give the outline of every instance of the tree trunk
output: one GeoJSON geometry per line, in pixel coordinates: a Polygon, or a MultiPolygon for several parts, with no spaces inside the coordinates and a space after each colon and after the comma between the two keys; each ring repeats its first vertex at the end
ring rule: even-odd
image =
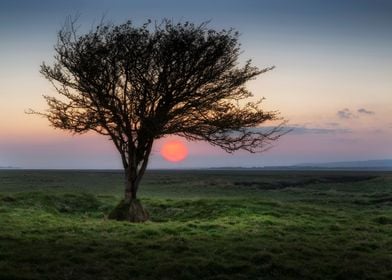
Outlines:
{"type": "Polygon", "coordinates": [[[115,208],[109,215],[108,218],[122,221],[137,222],[144,222],[149,219],[149,215],[145,208],[143,207],[141,203],[137,198],[137,194],[138,186],[140,182],[140,178],[136,176],[132,176],[131,172],[128,170],[126,170],[125,175],[125,189],[124,198],[115,208]]]}
{"type": "Polygon", "coordinates": [[[133,222],[144,222],[149,219],[149,214],[137,198],[137,193],[140,182],[146,170],[154,138],[152,137],[148,139],[138,139],[138,144],[136,148],[133,142],[129,141],[128,144],[128,157],[123,150],[120,149],[125,173],[125,185],[124,198],[108,216],[109,219],[123,220],[133,222]]]}
{"type": "Polygon", "coordinates": [[[124,199],[125,201],[129,201],[135,199],[137,199],[137,190],[138,186],[136,184],[136,180],[131,177],[127,175],[126,174],[125,183],[125,188],[124,199]]]}

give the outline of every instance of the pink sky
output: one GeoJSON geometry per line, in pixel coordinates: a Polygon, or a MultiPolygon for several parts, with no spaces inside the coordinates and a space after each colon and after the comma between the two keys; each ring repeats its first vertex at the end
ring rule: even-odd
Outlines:
{"type": "Polygon", "coordinates": [[[21,5],[0,3],[0,18],[6,19],[0,26],[0,144],[0,166],[15,166],[25,168],[120,168],[120,160],[110,141],[99,135],[72,136],[68,133],[52,129],[46,120],[23,113],[27,109],[46,110],[42,94],[55,94],[49,83],[40,76],[39,67],[42,61],[52,61],[56,33],[68,14],[82,13],[82,23],[87,27],[104,13],[108,12],[107,17],[119,23],[131,16],[137,22],[143,22],[147,17],[160,19],[165,16],[176,20],[187,19],[198,22],[212,19],[211,26],[219,28],[235,27],[240,31],[243,53],[240,61],[252,58],[253,64],[261,68],[276,65],[276,69],[263,75],[248,84],[256,99],[266,97],[265,106],[267,110],[279,110],[294,129],[266,153],[253,155],[241,152],[230,155],[205,143],[186,143],[189,150],[188,158],[180,163],[168,163],[159,154],[160,145],[172,138],[159,140],[155,145],[150,164],[150,168],[182,168],[220,166],[250,166],[281,165],[309,162],[341,161],[392,158],[392,49],[392,39],[389,32],[392,22],[392,8],[386,3],[377,7],[365,1],[351,5],[335,1],[325,3],[293,5],[290,1],[283,5],[248,0],[246,6],[232,3],[219,7],[218,2],[200,1],[196,4],[172,1],[167,6],[119,1],[98,1],[94,9],[74,0],[67,2],[50,2],[33,5],[28,1],[21,1],[21,5]]]}

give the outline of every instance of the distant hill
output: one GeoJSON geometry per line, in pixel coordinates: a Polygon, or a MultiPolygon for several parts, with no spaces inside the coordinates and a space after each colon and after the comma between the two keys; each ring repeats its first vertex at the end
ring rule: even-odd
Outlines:
{"type": "Polygon", "coordinates": [[[275,166],[253,167],[219,167],[209,168],[207,169],[220,170],[310,170],[327,170],[331,169],[336,170],[336,169],[361,170],[379,170],[392,171],[392,159],[384,159],[382,160],[377,160],[355,161],[329,162],[325,163],[303,163],[294,165],[282,166],[275,166]]]}
{"type": "Polygon", "coordinates": [[[343,169],[377,169],[392,170],[392,159],[384,159],[382,160],[377,160],[355,161],[345,161],[339,162],[317,163],[306,163],[298,164],[291,167],[307,168],[336,169],[334,168],[343,169]]]}
{"type": "MultiPolygon", "coordinates": [[[[201,168],[195,168],[197,169],[220,170],[334,170],[339,169],[346,170],[377,170],[392,171],[392,159],[381,159],[379,160],[351,161],[332,162],[320,163],[302,163],[293,165],[271,166],[266,166],[244,167],[238,166],[234,167],[230,166],[213,167],[201,168]]],[[[0,170],[15,169],[21,169],[20,167],[10,166],[0,166],[0,170]]]]}

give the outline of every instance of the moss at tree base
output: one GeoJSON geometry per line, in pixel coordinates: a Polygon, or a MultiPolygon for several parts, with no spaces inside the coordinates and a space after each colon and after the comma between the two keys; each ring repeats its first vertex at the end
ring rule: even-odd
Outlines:
{"type": "Polygon", "coordinates": [[[145,208],[144,208],[139,200],[135,199],[129,201],[121,200],[121,201],[112,211],[108,216],[109,219],[112,219],[120,221],[127,221],[136,223],[140,222],[144,222],[148,220],[149,219],[149,215],[145,208]]]}

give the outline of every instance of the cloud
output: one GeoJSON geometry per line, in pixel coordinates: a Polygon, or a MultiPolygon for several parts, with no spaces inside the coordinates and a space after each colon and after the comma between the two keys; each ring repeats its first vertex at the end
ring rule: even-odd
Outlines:
{"type": "Polygon", "coordinates": [[[369,115],[373,115],[376,113],[373,111],[371,111],[364,108],[361,108],[356,111],[360,114],[369,115]]]}
{"type": "Polygon", "coordinates": [[[368,116],[375,115],[375,112],[367,109],[365,108],[360,108],[355,111],[358,114],[354,114],[350,109],[346,108],[343,109],[338,111],[337,110],[337,114],[340,119],[348,119],[357,118],[360,116],[368,116]]]}
{"type": "Polygon", "coordinates": [[[324,123],[329,126],[335,126],[333,127],[339,126],[339,123],[335,122],[327,122],[329,123],[324,123]]]}
{"type": "Polygon", "coordinates": [[[289,134],[297,135],[312,134],[342,134],[349,133],[353,132],[349,129],[343,128],[327,128],[311,127],[307,127],[303,125],[299,125],[295,124],[290,126],[286,127],[287,130],[291,130],[289,134]]]}
{"type": "Polygon", "coordinates": [[[337,114],[339,118],[344,119],[350,119],[354,117],[353,113],[347,108],[345,108],[343,109],[338,111],[337,114]]]}
{"type": "Polygon", "coordinates": [[[338,129],[318,128],[313,128],[294,126],[296,127],[292,127],[292,131],[291,134],[301,135],[306,134],[335,134],[350,133],[353,132],[349,129],[343,129],[345,128],[338,129]]]}

